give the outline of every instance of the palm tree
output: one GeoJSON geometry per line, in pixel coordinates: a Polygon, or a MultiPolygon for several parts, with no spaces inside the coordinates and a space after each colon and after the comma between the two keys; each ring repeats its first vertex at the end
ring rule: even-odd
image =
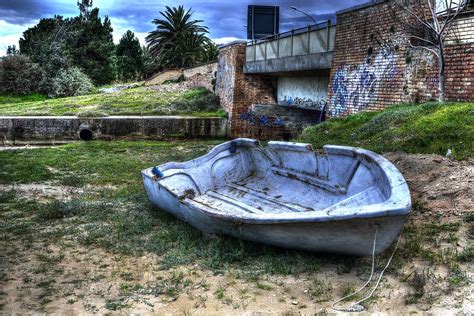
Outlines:
{"type": "Polygon", "coordinates": [[[214,42],[210,41],[209,42],[206,46],[205,44],[204,50],[202,56],[202,62],[210,62],[217,61],[218,49],[218,47],[214,42]]]}
{"type": "Polygon", "coordinates": [[[186,11],[183,6],[175,7],[171,8],[166,5],[166,10],[160,13],[165,19],[156,19],[152,21],[156,26],[156,29],[150,33],[146,38],[150,55],[161,60],[164,65],[175,67],[182,67],[191,65],[202,53],[202,46],[206,44],[209,40],[205,35],[208,31],[207,27],[200,25],[203,20],[192,20],[192,14],[191,9],[186,11]]]}

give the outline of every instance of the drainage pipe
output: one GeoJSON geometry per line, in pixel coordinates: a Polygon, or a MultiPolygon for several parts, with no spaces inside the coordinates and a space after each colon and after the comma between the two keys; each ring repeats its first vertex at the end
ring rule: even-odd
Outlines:
{"type": "Polygon", "coordinates": [[[79,136],[81,140],[86,141],[92,140],[94,137],[94,135],[92,131],[88,125],[83,123],[79,126],[79,136]]]}

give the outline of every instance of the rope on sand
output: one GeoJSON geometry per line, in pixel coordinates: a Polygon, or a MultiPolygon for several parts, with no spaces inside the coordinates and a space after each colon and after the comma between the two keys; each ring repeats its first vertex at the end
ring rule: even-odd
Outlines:
{"type": "Polygon", "coordinates": [[[371,281],[374,275],[375,265],[375,254],[376,244],[378,229],[378,225],[376,225],[375,230],[373,246],[372,255],[372,262],[371,273],[369,278],[367,282],[360,288],[356,291],[339,299],[332,304],[331,308],[336,311],[345,312],[361,312],[365,310],[361,303],[371,298],[373,294],[376,290],[382,278],[384,273],[390,264],[394,256],[399,245],[403,229],[400,233],[395,247],[391,255],[382,271],[380,273],[375,285],[372,289],[369,295],[358,301],[346,308],[342,307],[337,307],[336,305],[341,302],[359,293],[364,290],[371,281]]]}

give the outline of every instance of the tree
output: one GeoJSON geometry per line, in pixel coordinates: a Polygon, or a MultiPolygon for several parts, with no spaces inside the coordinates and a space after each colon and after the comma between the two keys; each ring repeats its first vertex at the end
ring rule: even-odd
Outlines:
{"type": "Polygon", "coordinates": [[[29,57],[19,54],[15,54],[4,57],[0,63],[0,92],[5,92],[15,94],[27,95],[40,90],[40,85],[44,77],[44,73],[39,64],[32,62],[29,57]]]}
{"type": "Polygon", "coordinates": [[[216,44],[211,41],[210,40],[207,44],[207,45],[204,46],[203,53],[201,60],[203,62],[210,62],[217,61],[218,52],[218,48],[216,44]]]}
{"type": "Polygon", "coordinates": [[[201,62],[203,58],[205,52],[205,48],[208,44],[209,39],[203,34],[194,33],[190,33],[181,37],[180,41],[171,45],[158,56],[158,59],[162,65],[177,67],[181,68],[188,67],[195,65],[201,62]]]}
{"type": "Polygon", "coordinates": [[[20,53],[20,52],[16,47],[16,45],[11,45],[13,46],[8,46],[6,51],[6,55],[9,56],[19,55],[20,53]]]}
{"type": "Polygon", "coordinates": [[[124,33],[119,43],[116,48],[117,62],[117,68],[118,76],[123,80],[129,80],[138,79],[142,77],[143,73],[144,63],[144,59],[143,52],[138,39],[132,31],[129,30],[125,33],[124,33]]]}
{"type": "Polygon", "coordinates": [[[102,84],[109,83],[115,79],[116,69],[115,46],[113,42],[111,22],[108,17],[101,21],[98,8],[90,9],[92,5],[92,0],[82,0],[78,5],[81,16],[65,19],[61,16],[41,19],[38,24],[24,32],[20,42],[20,52],[30,57],[32,61],[40,64],[50,78],[54,78],[61,69],[66,69],[72,66],[77,66],[92,79],[95,84],[102,84]]]}
{"type": "Polygon", "coordinates": [[[151,56],[159,59],[164,66],[171,67],[182,67],[190,65],[201,57],[203,47],[209,40],[205,35],[208,31],[207,27],[200,25],[203,20],[192,20],[192,14],[191,9],[186,11],[183,6],[175,7],[171,8],[167,6],[165,11],[160,13],[165,19],[156,19],[152,21],[156,26],[156,30],[150,32],[146,39],[151,56]]]}
{"type": "Polygon", "coordinates": [[[90,11],[86,20],[81,17],[76,17],[71,20],[73,24],[74,36],[69,39],[67,43],[67,51],[74,65],[82,69],[93,81],[96,85],[106,84],[112,82],[116,76],[116,65],[115,46],[113,42],[112,30],[110,19],[106,16],[103,22],[99,16],[99,9],[95,8],[90,11]]]}
{"type": "Polygon", "coordinates": [[[453,23],[457,16],[465,9],[468,4],[469,0],[399,0],[395,2],[395,6],[402,9],[405,14],[403,16],[393,15],[399,23],[402,29],[402,34],[406,37],[410,47],[424,49],[435,55],[438,61],[438,85],[439,101],[444,103],[445,97],[445,47],[447,38],[453,35],[453,23]]]}
{"type": "Polygon", "coordinates": [[[88,20],[89,18],[90,12],[93,5],[93,0],[80,0],[82,1],[77,1],[77,5],[79,9],[80,13],[80,18],[84,20],[88,20]]]}
{"type": "Polygon", "coordinates": [[[152,57],[147,46],[143,46],[142,48],[143,52],[143,59],[144,63],[143,70],[143,75],[144,79],[149,78],[158,72],[163,71],[164,67],[163,66],[157,58],[152,57]]]}
{"type": "Polygon", "coordinates": [[[29,56],[33,62],[40,63],[42,66],[51,64],[52,69],[67,67],[68,61],[63,52],[64,42],[73,35],[70,21],[58,15],[57,15],[52,18],[46,18],[40,19],[39,23],[33,27],[26,30],[23,34],[19,41],[20,49],[20,53],[29,56]],[[50,62],[54,59],[54,63],[50,62]]]}

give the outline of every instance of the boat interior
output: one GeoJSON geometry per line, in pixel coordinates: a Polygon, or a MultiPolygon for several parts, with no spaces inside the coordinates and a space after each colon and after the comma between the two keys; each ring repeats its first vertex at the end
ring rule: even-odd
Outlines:
{"type": "Polygon", "coordinates": [[[313,212],[322,212],[328,215],[339,214],[349,207],[381,203],[390,197],[390,184],[385,174],[377,163],[366,157],[344,149],[349,147],[326,146],[323,153],[314,152],[310,145],[297,143],[269,142],[268,147],[264,148],[255,140],[241,140],[229,145],[215,148],[207,155],[185,163],[170,163],[162,166],[163,176],[159,179],[159,183],[178,196],[181,200],[185,200],[194,205],[215,212],[237,216],[246,216],[266,213],[271,214],[313,212]]]}

